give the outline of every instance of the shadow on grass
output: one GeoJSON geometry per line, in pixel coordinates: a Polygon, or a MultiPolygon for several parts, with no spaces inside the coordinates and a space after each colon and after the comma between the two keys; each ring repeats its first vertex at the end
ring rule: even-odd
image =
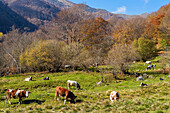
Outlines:
{"type": "Polygon", "coordinates": [[[82,103],[84,101],[79,99],[78,99],[77,98],[76,103],[82,103]]]}
{"type": "MultiPolygon", "coordinates": [[[[75,102],[71,100],[67,100],[67,102],[74,103],[72,104],[79,103],[83,102],[83,100],[77,99],[76,99],[76,102],[75,102]]],[[[62,101],[63,103],[65,99],[61,99],[62,101]]]]}
{"type": "MultiPolygon", "coordinates": [[[[32,99],[30,100],[26,100],[22,101],[22,104],[29,104],[34,103],[41,104],[45,102],[45,100],[42,100],[32,99]]],[[[13,102],[15,103],[11,103],[14,104],[18,104],[18,102],[13,102]]]]}

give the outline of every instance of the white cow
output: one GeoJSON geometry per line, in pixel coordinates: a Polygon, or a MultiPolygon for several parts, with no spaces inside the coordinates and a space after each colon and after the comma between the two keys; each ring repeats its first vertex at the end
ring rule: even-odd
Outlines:
{"type": "Polygon", "coordinates": [[[28,77],[30,78],[25,78],[25,81],[31,81],[32,79],[32,77],[28,77]]]}
{"type": "Polygon", "coordinates": [[[137,77],[136,81],[143,80],[144,80],[142,76],[138,76],[140,77],[137,77]]]}
{"type": "Polygon", "coordinates": [[[118,92],[114,91],[112,91],[110,95],[110,99],[113,103],[113,101],[119,99],[119,97],[120,97],[118,92]]]}
{"type": "Polygon", "coordinates": [[[70,89],[70,86],[75,86],[77,88],[75,89],[80,89],[80,84],[79,86],[78,82],[69,80],[67,82],[68,89],[70,89]]]}
{"type": "Polygon", "coordinates": [[[151,64],[151,61],[146,61],[144,65],[149,64],[151,64]]]}

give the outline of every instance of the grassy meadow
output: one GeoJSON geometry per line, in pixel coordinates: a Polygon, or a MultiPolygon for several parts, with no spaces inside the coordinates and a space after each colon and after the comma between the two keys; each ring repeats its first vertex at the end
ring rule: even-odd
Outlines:
{"type": "MultiPolygon", "coordinates": [[[[136,77],[134,75],[124,76],[119,75],[118,78],[120,78],[119,80],[115,80],[111,72],[107,71],[103,73],[104,79],[104,83],[100,85],[95,84],[100,81],[101,77],[100,73],[94,72],[72,71],[68,72],[50,73],[31,73],[12,75],[0,78],[0,112],[15,113],[22,112],[37,113],[46,112],[50,113],[55,112],[62,112],[66,113],[71,112],[97,112],[95,113],[104,112],[120,112],[124,113],[129,112],[147,112],[160,113],[164,112],[166,113],[170,112],[170,78],[166,77],[170,74],[162,74],[161,72],[152,70],[146,71],[146,66],[144,66],[144,63],[137,63],[132,65],[131,71],[135,71],[140,68],[140,73],[147,73],[150,77],[144,79],[143,83],[149,84],[148,86],[143,88],[139,86],[142,81],[136,81],[136,77]],[[78,90],[74,87],[71,88],[72,92],[77,96],[77,101],[75,104],[73,103],[70,104],[68,100],[64,106],[64,98],[60,96],[60,101],[54,100],[55,92],[55,86],[61,86],[67,88],[67,80],[74,80],[78,82],[81,86],[81,90],[78,90]],[[6,90],[11,88],[12,89],[21,89],[30,91],[31,93],[28,98],[24,99],[23,104],[19,105],[18,104],[19,99],[11,99],[12,105],[11,105],[5,101],[4,96],[6,96],[6,90]],[[111,91],[118,91],[120,95],[120,99],[117,101],[111,102],[109,96],[111,91]],[[33,81],[25,82],[24,79],[31,76],[33,77],[33,81]],[[50,80],[44,81],[43,78],[49,76],[50,80]],[[160,77],[164,79],[163,81],[158,80],[160,77]]],[[[157,70],[159,69],[159,65],[157,62],[157,70]]]]}

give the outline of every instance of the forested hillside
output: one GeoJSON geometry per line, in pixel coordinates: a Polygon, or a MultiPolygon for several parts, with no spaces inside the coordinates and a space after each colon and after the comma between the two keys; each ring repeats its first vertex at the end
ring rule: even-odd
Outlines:
{"type": "Polygon", "coordinates": [[[163,6],[157,11],[149,15],[147,19],[140,17],[133,18],[128,20],[117,18],[113,18],[108,21],[100,17],[96,17],[86,12],[83,7],[80,11],[80,5],[73,6],[73,7],[61,10],[52,20],[50,26],[43,27],[39,28],[36,32],[28,33],[20,33],[18,29],[14,29],[3,37],[1,37],[1,42],[3,42],[1,45],[1,64],[1,73],[7,72],[14,69],[17,73],[19,70],[23,72],[34,71],[60,71],[64,65],[68,64],[75,68],[80,67],[86,70],[93,64],[106,64],[113,65],[116,61],[121,61],[117,67],[112,67],[124,73],[128,73],[129,67],[132,61],[137,60],[141,60],[145,61],[152,58],[156,56],[158,51],[163,50],[168,50],[169,44],[169,26],[168,22],[169,18],[169,8],[170,4],[163,6]],[[120,57],[112,57],[117,55],[120,56],[126,55],[130,55],[127,61],[127,58],[120,60],[120,57]],[[126,53],[122,51],[128,51],[126,53]]]}
{"type": "Polygon", "coordinates": [[[109,13],[105,10],[95,9],[83,4],[73,4],[66,0],[2,0],[9,4],[7,6],[0,2],[0,112],[88,112],[166,112],[170,111],[169,105],[170,96],[169,98],[170,91],[166,89],[170,88],[170,69],[170,34],[169,30],[170,10],[170,3],[161,7],[159,10],[148,15],[138,16],[117,15],[109,13]],[[54,101],[56,86],[61,86],[62,88],[57,88],[57,91],[62,89],[65,93],[60,95],[70,95],[69,98],[75,98],[73,93],[77,96],[77,100],[74,104],[66,98],[64,102],[62,96],[59,101],[54,101]],[[71,84],[66,85],[68,80],[74,80],[74,84],[81,86],[79,90],[71,86],[72,92],[64,88],[69,88],[71,84]],[[111,91],[117,91],[116,95],[118,97],[110,98],[111,91]],[[20,98],[19,100],[15,98],[16,96],[23,97],[27,97],[22,103],[20,98]],[[5,100],[13,97],[10,102],[5,104],[5,100]],[[37,25],[38,28],[34,25],[27,22],[24,18],[37,25]],[[60,3],[61,7],[54,3],[60,3]]]}
{"type": "Polygon", "coordinates": [[[17,28],[18,28],[22,31],[34,31],[38,28],[36,26],[29,22],[24,18],[16,13],[12,10],[6,5],[4,4],[0,1],[0,16],[1,14],[0,19],[0,32],[6,33],[11,30],[12,30],[11,27],[14,26],[17,28]]]}

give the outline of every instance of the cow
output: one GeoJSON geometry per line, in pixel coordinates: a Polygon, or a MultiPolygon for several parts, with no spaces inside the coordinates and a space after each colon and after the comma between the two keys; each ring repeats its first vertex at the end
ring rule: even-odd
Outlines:
{"type": "Polygon", "coordinates": [[[80,89],[80,84],[79,86],[78,82],[69,80],[68,79],[67,84],[69,90],[71,86],[75,86],[77,88],[75,89],[80,89]]]}
{"type": "Polygon", "coordinates": [[[25,81],[31,81],[32,79],[32,77],[28,77],[30,78],[25,78],[25,81]]]}
{"type": "Polygon", "coordinates": [[[146,61],[144,65],[151,64],[151,61],[146,61]]]}
{"type": "Polygon", "coordinates": [[[44,80],[49,80],[49,77],[45,77],[45,78],[42,79],[44,80]]]}
{"type": "Polygon", "coordinates": [[[69,97],[71,100],[72,101],[75,103],[77,101],[75,99],[78,97],[74,95],[72,91],[69,90],[62,87],[57,86],[55,90],[55,101],[57,97],[57,101],[59,101],[59,96],[61,96],[65,97],[64,103],[64,105],[66,101],[69,97]]]}
{"type": "Polygon", "coordinates": [[[143,80],[144,80],[142,76],[138,76],[140,77],[137,77],[136,81],[143,80]]]}
{"type": "Polygon", "coordinates": [[[142,81],[140,85],[142,87],[147,86],[149,85],[143,83],[142,81]]]}
{"type": "Polygon", "coordinates": [[[160,78],[159,80],[165,80],[161,78],[160,78]]]}
{"type": "Polygon", "coordinates": [[[113,103],[113,101],[119,99],[120,97],[118,92],[114,91],[112,91],[110,95],[110,99],[113,103]]]}
{"type": "Polygon", "coordinates": [[[19,90],[12,89],[8,89],[7,91],[6,102],[6,104],[8,99],[9,103],[10,104],[11,104],[10,99],[12,98],[17,99],[15,98],[19,98],[19,103],[17,104],[21,104],[22,103],[22,99],[27,98],[29,96],[30,92],[29,91],[19,90]]]}
{"type": "Polygon", "coordinates": [[[151,68],[155,69],[156,65],[149,65],[146,69],[146,70],[153,69],[151,68]]]}
{"type": "Polygon", "coordinates": [[[73,67],[70,65],[66,65],[64,66],[66,69],[71,68],[73,67]]]}

